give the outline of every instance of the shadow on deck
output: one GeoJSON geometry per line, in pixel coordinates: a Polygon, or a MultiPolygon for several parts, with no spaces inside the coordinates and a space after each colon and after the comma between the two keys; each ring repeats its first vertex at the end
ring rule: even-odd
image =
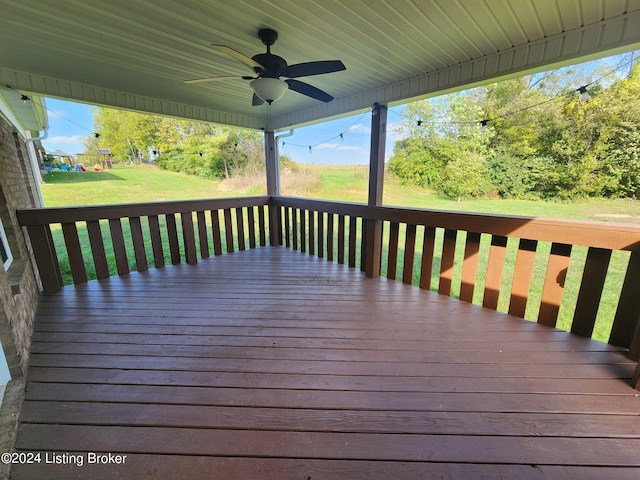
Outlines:
{"type": "Polygon", "coordinates": [[[621,349],[383,278],[367,279],[360,271],[283,248],[265,247],[200,261],[196,266],[178,265],[72,286],[41,300],[33,340],[27,390],[16,445],[19,451],[41,452],[40,463],[12,466],[12,479],[189,478],[308,480],[415,478],[637,478],[640,461],[640,398],[629,382],[635,367],[621,349]],[[122,464],[89,464],[89,452],[127,455],[122,464]]]}

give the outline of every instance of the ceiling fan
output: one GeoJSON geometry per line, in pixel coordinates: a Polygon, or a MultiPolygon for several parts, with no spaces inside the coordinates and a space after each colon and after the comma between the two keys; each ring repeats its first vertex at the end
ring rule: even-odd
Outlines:
{"type": "Polygon", "coordinates": [[[271,53],[270,48],[277,41],[278,33],[274,30],[265,28],[258,31],[258,37],[267,48],[266,52],[249,57],[225,45],[212,45],[214,49],[229,56],[251,68],[255,76],[228,76],[204,78],[184,81],[186,83],[193,84],[224,80],[235,79],[251,80],[250,84],[254,91],[252,102],[253,106],[262,105],[265,101],[269,104],[278,99],[289,89],[323,102],[330,102],[334,97],[324,91],[304,82],[295,79],[297,78],[341,71],[347,69],[340,60],[333,60],[317,61],[288,65],[284,58],[271,53]],[[280,77],[287,77],[281,81],[280,77]]]}

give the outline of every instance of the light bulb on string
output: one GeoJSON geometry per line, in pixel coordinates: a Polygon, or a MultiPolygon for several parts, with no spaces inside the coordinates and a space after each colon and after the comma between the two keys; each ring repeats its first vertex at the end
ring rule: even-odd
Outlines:
{"type": "Polygon", "coordinates": [[[585,102],[589,100],[591,97],[587,90],[587,85],[579,87],[576,91],[579,93],[579,99],[581,102],[585,102]]]}

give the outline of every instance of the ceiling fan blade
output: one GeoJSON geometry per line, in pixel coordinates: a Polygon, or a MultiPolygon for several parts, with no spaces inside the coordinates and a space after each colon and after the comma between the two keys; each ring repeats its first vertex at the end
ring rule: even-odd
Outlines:
{"type": "Polygon", "coordinates": [[[325,61],[306,62],[288,66],[281,75],[283,76],[293,78],[331,73],[339,71],[346,70],[346,68],[340,60],[327,60],[325,61]]]}
{"type": "Polygon", "coordinates": [[[217,51],[223,53],[244,64],[251,68],[254,72],[258,71],[262,71],[266,70],[265,67],[251,58],[232,48],[227,46],[214,44],[211,46],[217,51]]]}
{"type": "Polygon", "coordinates": [[[231,80],[244,79],[253,79],[253,77],[228,76],[220,76],[216,77],[212,77],[197,79],[187,80],[183,82],[189,84],[194,84],[210,82],[221,81],[231,80]]]}
{"type": "Polygon", "coordinates": [[[289,85],[289,89],[323,102],[327,103],[331,101],[334,97],[323,91],[313,86],[303,82],[296,80],[288,79],[284,81],[289,85]]]}
{"type": "Polygon", "coordinates": [[[253,95],[252,102],[252,106],[259,106],[263,104],[264,102],[264,100],[259,97],[254,93],[253,95]]]}

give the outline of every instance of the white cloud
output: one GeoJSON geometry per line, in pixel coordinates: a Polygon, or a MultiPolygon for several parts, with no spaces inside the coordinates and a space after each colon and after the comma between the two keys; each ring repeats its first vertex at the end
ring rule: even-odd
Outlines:
{"type": "Polygon", "coordinates": [[[338,146],[336,149],[336,150],[341,151],[363,151],[365,150],[361,147],[357,146],[338,146]]]}
{"type": "Polygon", "coordinates": [[[54,136],[42,141],[45,147],[49,151],[60,150],[67,151],[70,153],[76,153],[81,152],[85,149],[83,141],[86,139],[86,136],[80,135],[73,135],[71,136],[54,136]]]}
{"type": "Polygon", "coordinates": [[[331,150],[336,149],[339,145],[336,143],[322,143],[318,145],[315,148],[319,150],[331,150]]]}
{"type": "Polygon", "coordinates": [[[357,123],[353,125],[348,129],[348,132],[355,133],[370,134],[372,129],[368,126],[361,124],[357,123]]]}

